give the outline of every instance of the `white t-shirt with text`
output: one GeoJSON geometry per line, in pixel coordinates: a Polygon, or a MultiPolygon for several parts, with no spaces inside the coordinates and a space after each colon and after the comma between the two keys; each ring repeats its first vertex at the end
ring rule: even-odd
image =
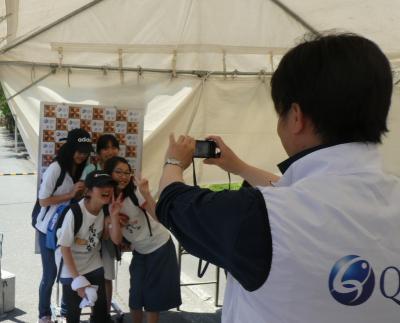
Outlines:
{"type": "MultiPolygon", "coordinates": [[[[62,227],[57,231],[58,245],[66,247],[71,247],[72,255],[78,272],[81,275],[91,272],[103,266],[100,254],[102,233],[104,228],[104,214],[102,210],[96,215],[90,213],[86,208],[83,200],[79,202],[81,208],[83,217],[82,220],[82,224],[76,236],[74,236],[74,217],[71,210],[68,211],[63,222],[62,227]]],[[[71,275],[65,263],[62,267],[61,278],[71,278],[71,275]]],[[[61,259],[61,248],[56,249],[56,263],[59,264],[61,259]]]]}
{"type": "MultiPolygon", "coordinates": [[[[170,233],[162,224],[157,221],[149,214],[148,216],[152,232],[152,236],[150,236],[150,232],[144,212],[134,205],[130,198],[126,197],[123,202],[123,205],[121,209],[121,213],[125,214],[129,217],[129,221],[127,225],[123,227],[122,232],[124,238],[128,240],[136,251],[142,254],[148,254],[156,250],[167,242],[170,237],[170,233]]],[[[139,196],[139,204],[141,201],[141,197],[139,196]]],[[[139,195],[138,191],[135,195],[139,195]]]]}

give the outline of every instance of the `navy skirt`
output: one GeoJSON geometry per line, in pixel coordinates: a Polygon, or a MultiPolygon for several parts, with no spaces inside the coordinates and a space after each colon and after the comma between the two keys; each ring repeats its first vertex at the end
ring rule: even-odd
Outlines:
{"type": "Polygon", "coordinates": [[[130,308],[135,310],[143,309],[150,312],[156,312],[165,311],[177,307],[182,304],[180,289],[180,277],[177,260],[176,250],[171,238],[166,243],[156,250],[149,254],[143,254],[133,251],[133,257],[129,268],[130,274],[130,281],[129,304],[130,308]]]}

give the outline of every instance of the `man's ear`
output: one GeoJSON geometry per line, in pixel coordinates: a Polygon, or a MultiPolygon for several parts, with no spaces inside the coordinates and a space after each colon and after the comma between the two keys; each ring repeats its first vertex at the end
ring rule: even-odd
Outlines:
{"type": "Polygon", "coordinates": [[[293,134],[297,134],[301,133],[304,129],[306,125],[307,119],[306,121],[306,117],[301,109],[300,105],[297,103],[292,103],[291,106],[291,129],[293,134]]]}

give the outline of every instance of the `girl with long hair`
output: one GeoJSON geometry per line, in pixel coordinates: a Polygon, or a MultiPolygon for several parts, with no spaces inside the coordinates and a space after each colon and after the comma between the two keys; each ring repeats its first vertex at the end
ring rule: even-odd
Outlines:
{"type": "Polygon", "coordinates": [[[144,179],[137,179],[138,191],[133,180],[131,168],[127,160],[121,157],[113,157],[106,161],[104,170],[118,183],[114,193],[116,197],[122,194],[122,202],[121,213],[129,218],[127,224],[121,227],[123,238],[131,245],[131,249],[134,249],[132,261],[130,267],[130,282],[129,305],[134,323],[142,323],[143,317],[143,308],[146,312],[146,319],[148,323],[156,323],[159,319],[159,313],[181,305],[180,283],[179,272],[175,247],[172,241],[169,231],[159,222],[155,213],[155,202],[149,190],[148,180],[144,179]]]}
{"type": "Polygon", "coordinates": [[[39,288],[39,323],[48,323],[52,322],[50,305],[52,288],[57,274],[57,269],[53,250],[46,248],[46,234],[49,221],[52,216],[59,205],[67,203],[71,200],[82,196],[84,189],[84,183],[79,180],[81,176],[87,160],[92,149],[91,140],[89,133],[82,129],[73,129],[68,134],[67,141],[60,149],[55,159],[46,170],[43,175],[38,196],[41,209],[36,222],[35,227],[38,232],[39,243],[43,272],[39,288]]]}

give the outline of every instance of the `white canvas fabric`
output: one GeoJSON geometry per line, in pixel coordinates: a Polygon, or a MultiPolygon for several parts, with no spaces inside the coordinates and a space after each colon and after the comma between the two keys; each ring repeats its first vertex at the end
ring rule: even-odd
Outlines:
{"type": "Polygon", "coordinates": [[[389,132],[383,139],[383,143],[380,147],[383,159],[383,164],[384,170],[395,175],[400,176],[400,146],[398,140],[400,136],[400,87],[396,86],[393,91],[392,102],[391,107],[389,113],[388,122],[388,126],[389,132]]]}
{"type": "MultiPolygon", "coordinates": [[[[59,46],[64,48],[64,59],[66,63],[97,64],[104,65],[119,60],[116,54],[119,47],[129,54],[125,62],[126,66],[142,66],[158,68],[170,68],[172,50],[177,50],[180,57],[177,61],[177,68],[202,68],[214,70],[216,65],[220,70],[222,61],[216,62],[216,55],[221,56],[222,48],[227,52],[227,69],[249,70],[254,67],[269,66],[265,56],[271,53],[280,54],[297,42],[309,29],[272,1],[256,0],[243,1],[239,0],[168,0],[151,0],[144,2],[140,0],[104,0],[86,10],[32,39],[7,53],[6,57],[27,60],[49,61],[49,53],[53,54],[52,60],[57,60],[59,46]]],[[[398,2],[387,0],[379,2],[371,0],[343,1],[328,0],[323,2],[312,0],[303,1],[289,0],[282,3],[312,28],[318,31],[335,28],[355,32],[375,40],[382,49],[394,58],[399,58],[400,47],[400,26],[397,22],[397,16],[400,6],[398,2]],[[377,18],[371,23],[371,15],[377,18]]],[[[10,45],[17,40],[40,29],[91,2],[87,0],[60,0],[56,5],[50,0],[42,1],[38,0],[8,1],[2,0],[0,4],[3,15],[12,14],[6,19],[8,30],[3,30],[3,35],[8,37],[5,41],[4,46],[10,45]]]]}
{"type": "MultiPolygon", "coordinates": [[[[162,169],[159,165],[163,165],[170,132],[174,132],[177,136],[186,133],[198,139],[202,139],[211,134],[221,136],[224,140],[240,157],[257,166],[262,167],[267,166],[275,172],[279,172],[275,165],[287,157],[276,133],[277,118],[269,93],[269,78],[263,82],[256,77],[228,79],[211,77],[203,84],[199,84],[164,122],[146,138],[143,159],[143,174],[153,183],[158,183],[162,169]]],[[[201,159],[195,159],[197,181],[202,184],[228,182],[228,174],[217,167],[203,164],[201,159]]],[[[187,183],[192,183],[192,168],[190,167],[184,174],[187,183]]],[[[238,177],[232,175],[232,181],[241,181],[238,177]]]]}
{"type": "MultiPolygon", "coordinates": [[[[37,162],[39,115],[40,101],[92,104],[107,104],[145,109],[158,96],[173,98],[184,89],[189,89],[187,99],[175,101],[181,114],[176,113],[157,129],[153,121],[163,114],[158,107],[153,107],[157,113],[150,112],[145,124],[145,133],[157,132],[145,142],[143,173],[150,178],[153,188],[157,183],[165,149],[166,135],[173,131],[179,135],[189,129],[195,135],[220,134],[252,163],[276,170],[275,163],[285,154],[279,148],[279,139],[272,130],[276,127],[268,86],[263,94],[260,84],[268,84],[269,78],[263,83],[256,77],[250,82],[246,76],[216,76],[213,72],[234,71],[251,72],[262,75],[274,71],[283,53],[296,44],[311,30],[322,31],[332,29],[354,32],[369,38],[378,44],[387,55],[395,72],[400,72],[400,24],[396,13],[400,11],[400,2],[387,0],[378,2],[370,0],[345,1],[285,0],[286,11],[274,1],[258,0],[167,0],[103,0],[11,49],[6,49],[61,18],[93,2],[86,0],[59,0],[56,6],[53,1],[26,0],[22,1],[4,0],[0,2],[0,13],[7,18],[0,25],[0,37],[6,37],[0,44],[0,77],[6,96],[10,97],[52,71],[49,67],[40,67],[39,63],[52,64],[56,73],[39,82],[9,101],[10,107],[17,117],[18,127],[32,160],[37,162]],[[211,73],[202,92],[198,89],[201,79],[197,76],[172,76],[174,70],[200,70],[211,73]],[[256,141],[241,131],[251,118],[258,121],[260,114],[268,116],[267,126],[257,121],[250,130],[259,134],[256,141]],[[170,69],[171,73],[154,73],[118,72],[120,66],[126,68],[170,69]],[[246,139],[263,144],[272,155],[266,156],[251,147],[246,139]],[[104,67],[103,70],[72,69],[64,68],[65,64],[104,67]],[[199,115],[192,116],[193,109],[197,107],[200,95],[199,115]],[[118,69],[111,73],[109,66],[118,69]],[[29,65],[15,65],[16,61],[29,65]],[[303,20],[295,19],[295,14],[303,20]]],[[[390,125],[392,131],[383,147],[385,168],[400,176],[399,149],[392,138],[397,138],[400,120],[398,86],[396,86],[390,125]]],[[[203,171],[200,166],[198,183],[226,181],[227,175],[213,170],[203,171]]],[[[164,109],[169,112],[175,110],[169,106],[164,109]]],[[[395,80],[400,79],[400,74],[395,74],[395,80]]]]}
{"type": "MultiPolygon", "coordinates": [[[[148,74],[138,79],[136,73],[126,74],[123,85],[121,85],[118,73],[109,73],[105,75],[98,71],[85,72],[75,71],[70,76],[68,87],[67,71],[61,70],[20,95],[10,102],[10,107],[17,116],[18,128],[29,152],[33,161],[37,161],[39,141],[38,137],[39,129],[40,101],[55,102],[71,102],[75,103],[138,108],[145,109],[148,103],[159,94],[172,95],[178,92],[185,87],[192,87],[199,82],[198,79],[180,78],[171,80],[170,75],[158,75],[148,74]]],[[[24,88],[30,81],[31,73],[29,69],[8,66],[0,69],[0,75],[5,81],[2,85],[6,93],[14,94],[13,90],[24,88]]],[[[38,78],[47,73],[46,71],[39,69],[35,72],[38,78]]]]}
{"type": "Polygon", "coordinates": [[[369,323],[383,322],[394,323],[398,321],[399,307],[395,300],[384,296],[394,295],[399,282],[396,272],[400,269],[400,263],[398,257],[400,242],[399,234],[400,184],[393,176],[388,176],[382,173],[380,155],[376,146],[352,143],[334,146],[313,152],[294,162],[274,187],[259,187],[265,199],[272,236],[272,263],[269,276],[263,286],[253,292],[247,292],[233,277],[229,276],[225,294],[222,321],[232,323],[266,322],[271,323],[332,323],[336,322],[369,323]]]}
{"type": "MultiPolygon", "coordinates": [[[[211,77],[203,84],[199,84],[164,122],[145,139],[142,174],[148,178],[153,186],[158,183],[160,177],[165,156],[169,133],[173,132],[177,135],[187,133],[196,138],[203,139],[208,135],[212,134],[221,136],[228,145],[244,160],[258,167],[280,174],[276,165],[287,157],[276,131],[277,123],[277,117],[270,94],[269,77],[263,83],[260,79],[253,77],[228,79],[211,77]]],[[[400,135],[400,89],[396,87],[393,92],[392,105],[389,115],[388,124],[390,131],[383,139],[383,144],[380,148],[383,155],[384,170],[400,176],[400,146],[397,139],[400,135]]],[[[195,160],[198,183],[204,184],[228,182],[228,174],[217,167],[203,164],[201,160],[195,160]]],[[[184,174],[186,183],[192,183],[192,171],[191,166],[184,174]]],[[[233,183],[242,180],[236,176],[232,176],[233,183]]]]}

